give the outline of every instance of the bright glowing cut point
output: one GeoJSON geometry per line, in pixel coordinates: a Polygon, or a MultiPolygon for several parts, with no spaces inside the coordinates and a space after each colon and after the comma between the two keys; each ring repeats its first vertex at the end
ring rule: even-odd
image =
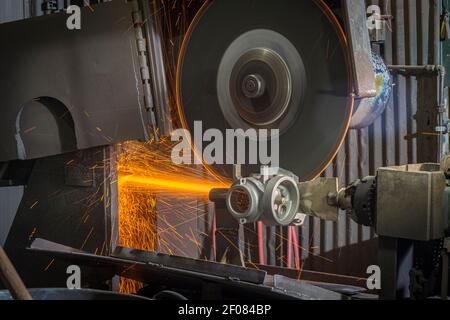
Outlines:
{"type": "Polygon", "coordinates": [[[127,176],[124,176],[119,179],[119,184],[122,185],[145,187],[152,189],[155,189],[163,191],[176,192],[185,192],[201,194],[208,194],[212,189],[219,188],[225,188],[229,187],[228,185],[219,183],[213,183],[206,180],[198,181],[193,180],[188,181],[176,180],[161,178],[146,177],[140,176],[131,175],[127,176]]]}

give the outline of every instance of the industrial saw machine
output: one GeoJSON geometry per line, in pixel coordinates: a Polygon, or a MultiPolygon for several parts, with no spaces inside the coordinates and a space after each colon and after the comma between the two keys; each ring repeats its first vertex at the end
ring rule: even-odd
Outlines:
{"type": "MultiPolygon", "coordinates": [[[[117,289],[118,275],[143,283],[139,294],[146,297],[197,298],[229,298],[244,297],[304,299],[359,299],[380,297],[388,299],[441,297],[446,300],[448,293],[450,167],[445,148],[446,124],[444,96],[445,67],[439,66],[387,66],[383,59],[383,43],[391,16],[382,14],[361,0],[256,1],[246,0],[190,1],[189,5],[145,0],[121,1],[117,0],[81,9],[82,24],[79,30],[66,29],[67,12],[44,1],[48,15],[0,25],[0,39],[9,46],[0,52],[2,75],[0,90],[3,112],[0,128],[0,176],[3,186],[24,185],[26,189],[4,248],[28,287],[65,287],[67,265],[79,264],[86,275],[85,287],[100,289],[117,289]],[[215,253],[207,254],[208,262],[128,247],[119,240],[118,144],[131,140],[153,143],[163,140],[177,128],[195,137],[199,122],[201,131],[224,137],[233,132],[232,139],[245,142],[228,144],[222,160],[206,165],[205,172],[212,172],[230,183],[208,191],[209,203],[206,210],[214,217],[214,226],[210,231],[215,253]],[[281,275],[282,268],[255,269],[244,256],[245,228],[257,225],[300,228],[308,216],[334,222],[345,217],[344,212],[360,225],[372,227],[379,236],[379,264],[381,278],[372,283],[377,290],[365,295],[366,281],[359,287],[319,281],[300,281],[281,275]],[[413,77],[424,73],[437,81],[437,125],[434,135],[438,138],[437,163],[384,168],[341,189],[337,178],[326,178],[322,175],[335,158],[350,129],[366,128],[382,115],[392,95],[394,72],[413,77]],[[268,163],[253,159],[254,153],[260,153],[264,144],[267,158],[268,145],[275,145],[276,160],[268,163]],[[419,255],[426,257],[437,250],[432,264],[418,270],[410,260],[419,255]],[[404,288],[405,273],[408,293],[400,293],[404,288]],[[253,136],[253,131],[267,134],[253,136]]],[[[206,151],[212,139],[194,140],[191,146],[195,159],[206,151]]],[[[46,296],[45,289],[35,289],[30,291],[35,298],[46,296]]],[[[49,290],[55,295],[64,293],[49,290]]]]}

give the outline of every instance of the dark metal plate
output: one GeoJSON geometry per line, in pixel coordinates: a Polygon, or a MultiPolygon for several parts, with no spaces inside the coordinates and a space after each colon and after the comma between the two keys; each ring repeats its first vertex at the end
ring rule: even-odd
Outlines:
{"type": "MultiPolygon", "coordinates": [[[[266,272],[253,269],[238,267],[236,266],[186,258],[166,255],[120,247],[117,247],[111,257],[97,256],[96,263],[89,266],[97,266],[99,267],[105,263],[116,266],[113,270],[118,271],[117,267],[122,266],[123,268],[120,273],[127,267],[131,269],[134,265],[150,265],[154,267],[162,267],[176,271],[193,274],[202,274],[206,277],[234,279],[232,280],[258,284],[263,284],[266,276],[266,272]]],[[[45,253],[60,257],[67,257],[67,253],[78,257],[78,259],[88,261],[89,255],[85,252],[42,239],[36,239],[31,245],[30,249],[36,252],[45,253]]]]}
{"type": "Polygon", "coordinates": [[[144,105],[138,53],[132,15],[132,3],[124,1],[114,1],[94,6],[92,12],[90,8],[83,8],[81,15],[81,30],[68,30],[65,23],[69,16],[65,12],[11,23],[0,24],[0,41],[4,46],[0,53],[0,68],[1,72],[0,87],[1,104],[0,135],[0,161],[7,161],[15,159],[33,159],[98,146],[108,145],[126,140],[138,139],[143,140],[148,136],[149,116],[144,105]],[[42,98],[31,107],[25,107],[37,98],[42,98]],[[26,146],[20,145],[18,135],[26,146]],[[41,103],[40,108],[36,108],[36,103],[41,103]]]}
{"type": "Polygon", "coordinates": [[[249,298],[256,299],[303,299],[307,300],[328,299],[345,299],[345,296],[310,284],[279,276],[265,278],[264,282],[254,281],[253,276],[258,273],[265,276],[265,272],[227,265],[217,266],[217,264],[204,261],[194,260],[169,256],[152,254],[148,252],[126,249],[119,249],[118,257],[100,256],[87,253],[41,239],[36,239],[31,246],[30,251],[73,263],[97,268],[107,275],[115,274],[146,283],[151,287],[175,288],[194,291],[211,290],[209,296],[203,296],[204,299],[218,298],[213,294],[219,294],[222,298],[227,297],[231,299],[249,298]],[[217,268],[215,272],[211,267],[217,268]]]}
{"type": "Polygon", "coordinates": [[[267,272],[254,269],[245,268],[232,265],[192,259],[181,257],[173,256],[145,251],[126,248],[121,247],[117,247],[112,256],[117,258],[130,260],[150,264],[155,264],[164,266],[170,268],[182,269],[187,271],[207,274],[257,284],[263,284],[267,272]]]}

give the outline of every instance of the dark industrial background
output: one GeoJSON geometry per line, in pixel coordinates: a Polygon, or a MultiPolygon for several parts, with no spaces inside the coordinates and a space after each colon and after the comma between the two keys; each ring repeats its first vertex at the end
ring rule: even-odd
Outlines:
{"type": "MultiPolygon", "coordinates": [[[[374,174],[376,169],[380,167],[422,162],[437,162],[435,155],[435,139],[426,134],[427,111],[435,105],[436,97],[425,96],[418,91],[418,85],[425,86],[427,82],[395,75],[393,95],[385,113],[374,125],[367,129],[350,131],[347,139],[332,167],[327,170],[327,176],[338,176],[343,186],[359,178],[374,174]]],[[[382,53],[388,65],[422,65],[439,63],[439,0],[385,0],[367,2],[379,5],[383,14],[395,16],[391,23],[391,32],[387,32],[386,45],[382,53]]],[[[330,263],[318,258],[309,259],[306,268],[341,274],[364,274],[368,265],[376,264],[376,240],[370,229],[358,225],[343,214],[339,223],[326,222],[313,218],[301,229],[303,248],[311,247],[314,254],[322,255],[334,261],[330,263]]]]}
{"type": "MultiPolygon", "coordinates": [[[[395,84],[393,97],[384,115],[370,128],[358,131],[352,130],[333,164],[326,172],[326,176],[338,176],[343,186],[357,179],[374,173],[378,167],[420,162],[437,161],[433,157],[433,138],[423,134],[427,130],[422,127],[421,120],[427,117],[421,112],[434,103],[436,97],[426,97],[418,93],[418,85],[426,85],[413,78],[404,78],[397,75],[394,79],[395,84]]],[[[358,225],[343,214],[339,223],[325,222],[311,217],[300,230],[303,260],[307,258],[305,268],[311,270],[358,276],[363,276],[367,267],[376,263],[376,238],[370,229],[358,225]]],[[[391,22],[391,29],[388,33],[385,47],[381,49],[387,64],[439,64],[438,33],[440,12],[437,0],[385,0],[370,2],[380,6],[384,14],[392,14],[395,18],[391,22]]],[[[23,187],[0,187],[0,245],[4,242],[23,194],[23,187]]],[[[0,22],[6,22],[41,14],[41,0],[1,0],[0,5],[0,22]]],[[[267,233],[267,264],[280,265],[282,261],[276,261],[278,257],[283,256],[283,246],[278,246],[273,231],[267,233]]],[[[71,2],[59,0],[61,7],[71,2]]],[[[284,229],[278,228],[277,232],[284,234],[284,229]]],[[[84,1],[87,3],[96,3],[100,1],[84,1]]],[[[83,3],[83,1],[71,1],[77,4],[83,3]]]]}

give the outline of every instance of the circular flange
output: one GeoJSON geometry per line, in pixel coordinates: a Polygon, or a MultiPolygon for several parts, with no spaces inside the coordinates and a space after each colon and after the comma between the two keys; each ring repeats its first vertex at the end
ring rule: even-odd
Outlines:
{"type": "Polygon", "coordinates": [[[248,178],[246,179],[241,179],[230,188],[227,194],[226,201],[226,205],[229,213],[234,217],[242,224],[257,222],[261,215],[260,204],[260,199],[262,196],[262,190],[264,187],[259,181],[253,178],[248,178]]]}
{"type": "MultiPolygon", "coordinates": [[[[313,179],[326,169],[335,156],[346,135],[352,115],[354,102],[351,73],[347,59],[347,48],[344,34],[336,18],[322,0],[303,1],[293,0],[272,1],[268,0],[215,0],[202,8],[189,28],[180,51],[177,73],[177,107],[183,127],[193,131],[195,121],[202,121],[203,130],[218,129],[224,133],[228,129],[266,128],[280,130],[279,140],[280,166],[294,173],[302,180],[313,179]],[[271,97],[262,103],[259,99],[268,93],[271,97]],[[252,85],[256,86],[256,98],[252,98],[252,85]],[[263,60],[264,53],[269,54],[263,60]]],[[[259,171],[257,166],[244,166],[242,171],[246,174],[259,171]]],[[[227,175],[231,176],[231,168],[225,167],[227,175]]]]}
{"type": "Polygon", "coordinates": [[[266,225],[276,225],[287,226],[292,224],[297,216],[300,200],[300,193],[296,182],[292,177],[284,176],[276,176],[268,182],[262,199],[264,211],[263,214],[263,219],[266,225]]]}
{"type": "Polygon", "coordinates": [[[248,32],[237,38],[227,49],[222,57],[217,76],[217,87],[218,99],[221,110],[227,122],[234,128],[248,129],[253,128],[279,129],[282,133],[286,132],[295,121],[299,113],[306,86],[306,77],[304,65],[300,55],[290,41],[280,34],[271,30],[257,29],[248,32]],[[249,96],[249,91],[246,86],[253,83],[260,88],[255,96],[249,96]]]}

